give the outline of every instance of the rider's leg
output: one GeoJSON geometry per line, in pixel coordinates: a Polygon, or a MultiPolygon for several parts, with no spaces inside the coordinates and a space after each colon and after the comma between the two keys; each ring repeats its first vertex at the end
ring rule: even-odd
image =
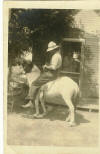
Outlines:
{"type": "MultiPolygon", "coordinates": [[[[40,87],[44,84],[54,79],[54,74],[53,74],[50,72],[45,72],[41,74],[38,79],[33,82],[29,90],[29,95],[28,93],[27,99],[31,100],[31,102],[35,100],[35,98],[38,88],[40,87]]],[[[30,106],[30,102],[29,100],[29,104],[24,105],[24,107],[29,107],[30,106]]]]}
{"type": "Polygon", "coordinates": [[[29,90],[29,91],[28,95],[26,99],[30,101],[26,104],[21,106],[24,108],[31,107],[33,107],[33,103],[34,105],[33,101],[35,100],[36,93],[39,87],[35,86],[32,84],[29,90]]]}
{"type": "Polygon", "coordinates": [[[21,107],[26,108],[31,107],[29,108],[33,108],[33,105],[32,100],[28,100],[30,101],[26,104],[25,105],[21,105],[21,107]]]}

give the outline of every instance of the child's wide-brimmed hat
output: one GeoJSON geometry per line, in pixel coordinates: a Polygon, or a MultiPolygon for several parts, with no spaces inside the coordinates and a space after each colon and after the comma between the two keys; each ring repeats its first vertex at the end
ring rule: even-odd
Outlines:
{"type": "Polygon", "coordinates": [[[57,46],[55,42],[52,41],[48,43],[48,47],[47,52],[49,52],[58,48],[59,48],[58,44],[57,46]]]}

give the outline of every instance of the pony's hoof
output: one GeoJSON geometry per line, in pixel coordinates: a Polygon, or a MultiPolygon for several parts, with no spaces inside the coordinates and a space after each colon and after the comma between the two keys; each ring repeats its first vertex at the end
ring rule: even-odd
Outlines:
{"type": "Polygon", "coordinates": [[[43,114],[34,114],[34,116],[33,114],[34,118],[43,118],[43,114]]]}
{"type": "Polygon", "coordinates": [[[33,117],[37,118],[39,114],[34,114],[33,117]]]}
{"type": "Polygon", "coordinates": [[[74,122],[67,122],[67,126],[72,127],[76,126],[76,123],[74,122]]]}

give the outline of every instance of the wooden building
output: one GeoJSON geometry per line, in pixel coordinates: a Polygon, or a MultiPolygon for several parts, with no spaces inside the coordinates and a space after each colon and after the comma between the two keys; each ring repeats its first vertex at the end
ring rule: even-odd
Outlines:
{"type": "Polygon", "coordinates": [[[91,10],[81,10],[75,17],[75,26],[78,28],[82,29],[83,33],[83,42],[82,39],[75,39],[69,38],[71,39],[65,38],[63,40],[63,49],[64,57],[65,59],[68,50],[72,50],[72,54],[75,50],[76,51],[80,54],[80,72],[72,71],[72,69],[70,67],[68,71],[67,68],[67,64],[63,66],[62,71],[65,74],[70,76],[74,79],[78,79],[77,82],[79,79],[80,92],[81,90],[80,104],[81,108],[83,106],[95,109],[98,109],[99,95],[99,61],[100,43],[100,17],[95,11],[91,10]],[[69,42],[71,43],[68,43],[69,42]]]}

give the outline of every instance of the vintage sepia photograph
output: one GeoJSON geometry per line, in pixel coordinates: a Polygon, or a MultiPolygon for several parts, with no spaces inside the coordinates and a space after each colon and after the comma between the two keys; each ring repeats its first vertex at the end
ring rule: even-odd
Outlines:
{"type": "Polygon", "coordinates": [[[54,9],[17,9],[13,8],[9,10],[8,49],[8,76],[7,109],[7,143],[10,145],[28,145],[48,146],[52,145],[57,146],[98,146],[98,108],[99,110],[98,102],[99,94],[98,71],[100,35],[100,10],[80,10],[68,9],[64,10],[54,9]]]}
{"type": "Polygon", "coordinates": [[[11,7],[8,10],[7,29],[8,29],[7,33],[5,32],[7,40],[4,42],[4,46],[7,42],[6,53],[4,50],[4,67],[5,75],[4,96],[5,94],[4,104],[6,108],[5,110],[4,117],[7,122],[6,129],[6,144],[10,147],[26,147],[30,148],[41,147],[58,147],[71,148],[75,147],[90,148],[98,148],[99,144],[99,63],[100,41],[100,9],[72,9],[36,7],[31,8],[11,7]]]}

